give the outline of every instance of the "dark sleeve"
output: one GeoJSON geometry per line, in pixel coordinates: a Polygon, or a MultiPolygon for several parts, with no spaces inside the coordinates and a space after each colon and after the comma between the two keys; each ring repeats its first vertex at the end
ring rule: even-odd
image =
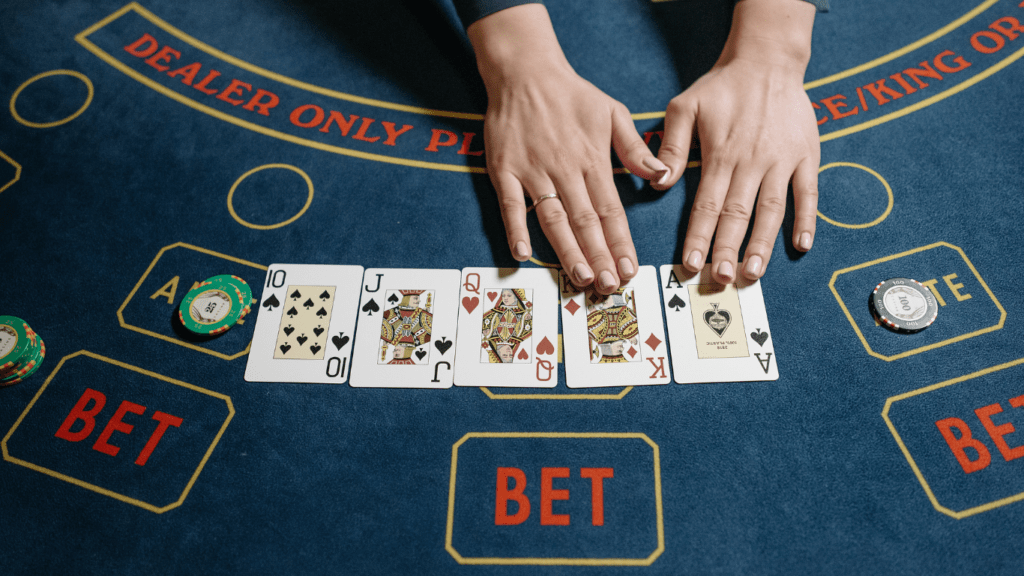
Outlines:
{"type": "Polygon", "coordinates": [[[825,12],[829,11],[830,6],[829,5],[829,0],[804,0],[812,4],[816,7],[818,12],[825,12]]]}
{"type": "Polygon", "coordinates": [[[456,11],[462,23],[464,28],[468,28],[474,22],[486,16],[505,9],[524,4],[535,3],[543,4],[543,0],[453,0],[456,11]]]}

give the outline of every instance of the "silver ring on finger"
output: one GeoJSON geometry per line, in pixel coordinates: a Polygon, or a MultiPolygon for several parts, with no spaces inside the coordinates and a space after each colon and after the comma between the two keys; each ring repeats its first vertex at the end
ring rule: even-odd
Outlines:
{"type": "Polygon", "coordinates": [[[550,194],[544,195],[536,199],[533,203],[527,210],[527,212],[535,210],[543,201],[550,199],[558,199],[559,197],[557,193],[550,194]]]}

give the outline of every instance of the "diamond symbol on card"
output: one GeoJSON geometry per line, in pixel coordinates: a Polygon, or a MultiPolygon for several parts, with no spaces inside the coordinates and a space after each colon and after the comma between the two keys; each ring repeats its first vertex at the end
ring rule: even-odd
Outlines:
{"type": "Polygon", "coordinates": [[[569,311],[571,315],[574,315],[576,311],[581,307],[577,304],[575,300],[570,299],[570,301],[566,304],[564,308],[569,311]]]}
{"type": "Polygon", "coordinates": [[[597,303],[605,297],[596,292],[594,292],[589,296],[589,299],[593,305],[597,303]]]}
{"type": "Polygon", "coordinates": [[[628,353],[632,359],[633,356],[634,358],[637,353],[637,352],[636,348],[631,346],[629,350],[628,349],[628,353]]]}
{"type": "Polygon", "coordinates": [[[652,350],[656,350],[658,346],[663,342],[656,337],[652,332],[645,342],[652,350]]]}

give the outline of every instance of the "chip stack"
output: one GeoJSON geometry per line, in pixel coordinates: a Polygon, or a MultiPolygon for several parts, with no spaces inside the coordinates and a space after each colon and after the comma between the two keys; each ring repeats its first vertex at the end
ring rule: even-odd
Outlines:
{"type": "Polygon", "coordinates": [[[11,316],[0,316],[0,387],[16,384],[29,377],[37,371],[42,364],[46,353],[45,345],[43,341],[24,320],[11,316]]]}
{"type": "Polygon", "coordinates": [[[250,312],[254,301],[250,286],[241,278],[233,275],[218,275],[205,280],[188,292],[179,306],[178,316],[183,327],[197,336],[214,336],[224,333],[236,324],[241,324],[250,312]]]}

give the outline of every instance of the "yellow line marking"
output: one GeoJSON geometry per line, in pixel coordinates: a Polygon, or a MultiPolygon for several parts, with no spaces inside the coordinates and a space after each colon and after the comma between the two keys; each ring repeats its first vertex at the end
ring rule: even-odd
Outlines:
{"type": "Polygon", "coordinates": [[[1002,329],[1006,318],[1006,311],[961,248],[946,242],[941,241],[935,243],[839,270],[834,273],[829,283],[829,287],[862,344],[871,356],[890,362],[948,345],[986,333],[1002,329]],[[978,330],[891,356],[887,356],[874,351],[870,346],[836,288],[835,284],[838,278],[842,274],[924,251],[936,248],[943,246],[957,251],[1000,312],[1000,318],[997,324],[978,330]]]}
{"type": "Polygon", "coordinates": [[[940,504],[925,478],[889,417],[890,408],[895,402],[986,375],[1005,369],[1019,365],[1024,364],[1024,358],[1012,361],[916,390],[888,398],[881,414],[906,459],[933,506],[937,511],[957,519],[961,519],[1018,501],[1024,500],[1024,492],[961,511],[955,511],[940,504]]]}
{"type": "Polygon", "coordinates": [[[0,186],[0,194],[15,183],[20,179],[22,168],[19,164],[2,151],[0,151],[0,158],[12,165],[15,169],[15,175],[13,179],[0,186]]]}
{"type": "Polygon", "coordinates": [[[83,113],[90,105],[94,96],[94,87],[91,81],[83,74],[74,70],[59,69],[38,74],[25,81],[16,89],[11,98],[9,105],[10,112],[16,121],[26,126],[39,129],[55,127],[68,123],[83,113]],[[87,86],[87,96],[81,107],[75,112],[61,120],[45,123],[39,123],[26,120],[19,115],[16,109],[17,98],[26,87],[38,80],[57,75],[67,75],[81,80],[87,86]]]}
{"type": "Polygon", "coordinates": [[[820,174],[826,170],[835,167],[851,167],[863,170],[872,175],[882,183],[888,195],[888,202],[887,207],[882,215],[870,222],[863,224],[848,224],[839,222],[827,217],[819,209],[816,214],[827,222],[836,226],[849,229],[865,229],[876,225],[884,221],[891,212],[894,206],[894,195],[892,189],[887,181],[877,172],[865,166],[859,164],[848,162],[834,162],[821,167],[818,173],[820,174]]]}
{"type": "Polygon", "coordinates": [[[891,61],[938,39],[967,22],[1000,0],[987,0],[951,23],[924,37],[899,49],[865,63],[846,70],[811,82],[805,83],[804,88],[808,90],[846,78],[876,67],[891,61]]]}
{"type": "Polygon", "coordinates": [[[53,371],[0,443],[4,460],[20,465],[33,470],[68,482],[78,486],[159,514],[180,506],[186,498],[214,450],[235,413],[232,401],[228,396],[202,388],[84,350],[81,350],[62,358],[53,371]],[[180,496],[176,501],[164,506],[157,506],[78,479],[12,456],[8,449],[8,441],[59,371],[67,361],[82,355],[207,395],[225,401],[228,409],[227,417],[214,438],[180,496]]]}
{"type": "Polygon", "coordinates": [[[228,361],[238,358],[248,353],[251,343],[247,344],[246,348],[242,351],[233,355],[227,355],[220,352],[204,348],[185,341],[128,324],[124,319],[123,312],[164,253],[175,248],[184,248],[255,268],[261,270],[266,271],[268,267],[182,242],[178,242],[161,249],[117,311],[117,316],[121,327],[147,335],[200,352],[209,354],[228,361]]]}
{"type": "Polygon", "coordinates": [[[311,205],[314,195],[314,186],[309,176],[299,168],[292,165],[276,163],[263,165],[250,170],[237,179],[231,187],[227,199],[227,204],[229,212],[234,219],[242,225],[252,229],[261,230],[269,230],[283,227],[294,222],[304,214],[311,205]],[[259,225],[250,223],[241,218],[236,212],[233,206],[233,197],[237,188],[240,183],[254,173],[260,171],[271,168],[286,169],[297,173],[303,178],[307,186],[308,190],[307,200],[299,212],[289,219],[272,225],[259,225]]]}
{"type": "Polygon", "coordinates": [[[449,498],[445,542],[445,549],[461,565],[565,565],[588,566],[650,566],[665,550],[662,493],[660,473],[660,452],[658,446],[644,433],[567,433],[545,432],[472,432],[466,434],[452,446],[452,461],[449,488],[449,498]],[[650,445],[653,451],[656,513],[658,546],[647,558],[526,558],[464,557],[452,545],[453,534],[458,448],[471,438],[547,438],[558,439],[582,438],[617,439],[639,439],[650,445]]]}
{"type": "Polygon", "coordinates": [[[479,387],[491,400],[620,400],[633,389],[633,386],[628,386],[617,394],[508,394],[496,394],[486,387],[479,387]]]}

